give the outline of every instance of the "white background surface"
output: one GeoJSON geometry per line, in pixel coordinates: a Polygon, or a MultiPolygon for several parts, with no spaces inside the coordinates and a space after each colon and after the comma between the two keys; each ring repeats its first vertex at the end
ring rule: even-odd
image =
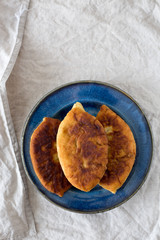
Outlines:
{"type": "MultiPolygon", "coordinates": [[[[16,135],[19,143],[23,125],[27,115],[38,99],[53,88],[72,81],[84,80],[98,80],[114,84],[129,93],[139,103],[151,125],[154,141],[154,152],[152,165],[146,182],[133,198],[121,206],[111,211],[93,215],[69,213],[53,205],[41,196],[27,180],[27,185],[23,170],[19,162],[24,185],[29,187],[24,195],[21,177],[16,183],[12,180],[11,175],[20,176],[18,170],[13,167],[16,162],[17,155],[13,157],[4,151],[3,145],[6,129],[10,128],[9,120],[0,130],[2,152],[0,158],[2,164],[12,164],[12,172],[9,167],[7,181],[15,187],[14,196],[10,193],[11,187],[7,197],[4,186],[2,167],[0,170],[1,184],[4,190],[1,194],[3,202],[8,201],[15,207],[16,211],[10,210],[7,205],[2,211],[4,205],[1,200],[0,212],[1,216],[0,236],[3,240],[5,236],[17,239],[15,234],[26,234],[25,240],[40,239],[94,240],[151,239],[155,240],[160,239],[160,171],[159,159],[160,149],[160,127],[159,122],[160,112],[160,8],[158,1],[116,1],[92,0],[88,1],[68,0],[41,1],[31,0],[28,11],[24,11],[27,15],[22,44],[16,63],[7,82],[7,91],[10,109],[16,135]],[[26,224],[13,224],[18,218],[17,211],[21,211],[21,218],[26,224]],[[28,224],[34,219],[37,234],[31,237],[34,232],[34,223],[28,224]],[[34,214],[27,217],[28,208],[34,214]],[[14,221],[8,216],[14,216],[14,221]],[[3,228],[6,223],[9,227],[3,228]],[[17,203],[18,198],[22,204],[17,203]],[[27,192],[29,196],[29,202],[27,198],[27,192]]],[[[3,10],[2,21],[4,21],[3,14],[5,18],[3,28],[8,29],[12,39],[1,43],[1,47],[9,60],[11,51],[15,44],[13,40],[17,35],[13,25],[17,18],[7,25],[8,18],[15,14],[13,10],[10,14],[3,10]],[[7,45],[9,49],[5,51],[7,45]]],[[[2,119],[9,118],[8,112],[2,100],[1,109],[5,109],[2,119]]],[[[0,57],[3,62],[2,77],[6,61],[3,57],[4,53],[0,51],[0,57]]],[[[7,149],[13,149],[14,141],[8,145],[6,140],[7,149]]],[[[15,0],[17,8],[19,8],[20,2],[15,0]]],[[[10,130],[10,138],[14,140],[13,134],[10,130]]],[[[4,8],[9,8],[9,2],[4,8]]],[[[6,90],[3,87],[2,96],[6,90]]],[[[4,35],[1,35],[2,40],[4,35]]]]}

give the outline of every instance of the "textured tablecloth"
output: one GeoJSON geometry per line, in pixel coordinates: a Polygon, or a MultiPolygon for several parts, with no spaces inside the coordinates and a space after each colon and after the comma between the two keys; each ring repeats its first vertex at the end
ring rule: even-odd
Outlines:
{"type": "Polygon", "coordinates": [[[120,1],[90,0],[83,1],[73,0],[55,0],[51,1],[23,0],[16,0],[10,1],[1,0],[0,7],[0,127],[0,239],[23,239],[28,240],[35,239],[96,240],[136,240],[156,240],[160,239],[160,166],[159,162],[160,150],[160,126],[159,122],[160,116],[160,5],[158,1],[124,0],[120,1]],[[153,161],[147,180],[137,194],[124,204],[119,207],[107,212],[96,214],[79,214],[66,211],[52,204],[45,199],[41,195],[26,178],[21,162],[18,147],[24,122],[29,112],[34,105],[45,93],[62,84],[79,80],[98,80],[113,84],[129,93],[140,105],[150,123],[153,135],[154,147],[153,161]]]}

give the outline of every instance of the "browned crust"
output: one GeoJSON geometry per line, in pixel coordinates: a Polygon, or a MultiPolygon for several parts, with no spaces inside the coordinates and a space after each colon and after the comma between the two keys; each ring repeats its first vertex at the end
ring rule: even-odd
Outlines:
{"type": "Polygon", "coordinates": [[[58,129],[60,122],[59,120],[46,117],[47,118],[44,118],[42,122],[34,131],[31,137],[30,146],[30,154],[33,167],[35,172],[41,183],[47,190],[56,194],[60,196],[61,197],[71,186],[71,185],[65,177],[61,167],[59,161],[57,154],[56,141],[56,137],[58,129]]]}
{"type": "Polygon", "coordinates": [[[57,146],[58,154],[60,161],[61,165],[65,175],[72,185],[79,189],[83,191],[89,191],[98,184],[100,180],[104,174],[108,160],[107,154],[108,150],[108,143],[106,135],[103,127],[99,121],[88,113],[83,110],[83,107],[80,107],[80,103],[79,105],[74,106],[61,123],[58,130],[57,139],[57,146]]]}
{"type": "Polygon", "coordinates": [[[119,116],[106,106],[102,105],[100,110],[96,117],[101,123],[105,129],[108,139],[108,143],[109,147],[108,152],[108,162],[107,169],[103,177],[100,182],[100,185],[104,188],[114,193],[123,185],[129,175],[131,171],[135,161],[136,151],[136,144],[131,130],[124,120],[119,117],[119,116]]]}

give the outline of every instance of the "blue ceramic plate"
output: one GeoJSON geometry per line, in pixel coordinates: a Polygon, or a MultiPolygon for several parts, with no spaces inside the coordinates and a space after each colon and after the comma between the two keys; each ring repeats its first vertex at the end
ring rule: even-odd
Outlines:
{"type": "Polygon", "coordinates": [[[32,110],[27,119],[23,131],[21,151],[24,167],[29,178],[39,191],[49,200],[53,203],[59,206],[72,211],[84,213],[94,213],[109,210],[123,203],[136,193],[143,183],[146,177],[150,167],[152,155],[152,138],[149,126],[145,116],[135,101],[123,91],[113,86],[99,82],[87,81],[80,82],[69,84],[61,87],[50,92],[41,99],[32,110]],[[137,149],[137,153],[134,166],[128,178],[122,187],[118,190],[116,194],[113,194],[97,185],[94,189],[87,193],[79,190],[73,187],[65,193],[62,198],[48,191],[42,186],[34,172],[30,157],[29,150],[30,139],[34,130],[40,123],[44,117],[50,117],[57,118],[61,120],[65,117],[66,113],[70,110],[73,104],[78,101],[82,103],[86,111],[95,116],[96,116],[102,104],[109,106],[114,111],[122,118],[123,118],[130,127],[133,132],[135,138],[137,149]]]}

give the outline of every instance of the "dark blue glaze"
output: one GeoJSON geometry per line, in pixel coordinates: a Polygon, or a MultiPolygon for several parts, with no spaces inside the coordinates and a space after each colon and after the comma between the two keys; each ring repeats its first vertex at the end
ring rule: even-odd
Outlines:
{"type": "Polygon", "coordinates": [[[22,158],[27,174],[30,179],[39,190],[42,193],[52,202],[69,210],[80,212],[98,212],[108,210],[118,206],[135,194],[142,184],[148,172],[150,166],[152,154],[152,139],[150,129],[144,115],[136,103],[122,91],[112,86],[101,83],[93,82],[84,82],[75,83],[65,86],[56,90],[54,90],[38,102],[31,112],[27,120],[22,138],[22,158]],[[29,151],[30,138],[34,130],[40,123],[44,117],[52,117],[62,120],[66,114],[71,108],[73,104],[78,101],[82,103],[86,111],[95,116],[98,112],[102,104],[105,104],[122,117],[130,127],[133,132],[135,138],[137,149],[137,154],[134,166],[128,178],[123,186],[119,189],[115,195],[97,185],[94,189],[87,193],[78,190],[73,187],[68,191],[64,195],[62,198],[48,191],[42,186],[34,172],[31,161],[29,151]]]}

